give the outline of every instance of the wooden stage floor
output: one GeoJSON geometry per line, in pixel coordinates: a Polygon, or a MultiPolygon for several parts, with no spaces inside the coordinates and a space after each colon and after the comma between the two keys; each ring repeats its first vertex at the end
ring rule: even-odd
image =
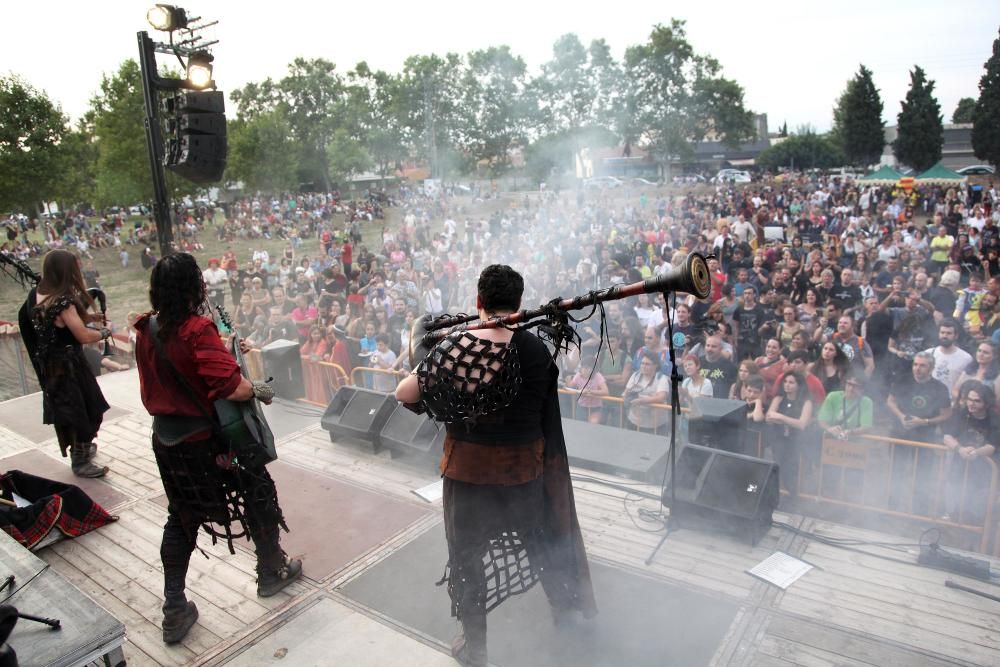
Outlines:
{"type": "MultiPolygon", "coordinates": [[[[355,444],[332,442],[309,407],[285,404],[269,408],[283,463],[339,488],[340,506],[326,505],[320,492],[314,500],[317,510],[337,514],[350,513],[342,488],[356,488],[361,499],[377,494],[408,511],[409,520],[371,540],[356,539],[354,551],[310,577],[310,553],[304,553],[306,577],[272,599],[256,598],[253,553],[242,548],[234,555],[202,536],[198,541],[207,556],[193,555],[188,590],[200,608],[200,620],[182,644],[167,648],[160,639],[162,584],[158,551],[161,526],[165,520],[160,482],[149,445],[150,419],[139,404],[137,375],[132,371],[101,377],[100,382],[116,414],[101,429],[99,460],[112,468],[107,483],[125,499],[109,509],[121,520],[75,540],[63,540],[36,554],[127,626],[125,653],[130,665],[455,665],[443,643],[344,595],[343,587],[440,523],[440,504],[427,504],[411,491],[438,480],[431,466],[416,466],[365,452],[355,444]]],[[[944,585],[947,579],[997,595],[1000,588],[973,579],[916,566],[916,547],[859,546],[864,553],[836,548],[775,526],[755,547],[726,535],[685,530],[672,534],[649,567],[644,562],[661,536],[638,510],[660,511],[657,503],[595,481],[575,481],[577,509],[590,556],[595,561],[739,606],[708,665],[1000,665],[1000,604],[944,585]],[[749,576],[746,570],[779,549],[818,566],[784,591],[749,576]]],[[[40,423],[41,415],[17,411],[0,425],[0,458],[36,449],[61,463],[54,437],[37,443],[29,424],[40,423]]],[[[803,530],[837,538],[899,544],[912,540],[781,512],[775,518],[803,530]]],[[[574,472],[653,493],[659,489],[581,470],[574,472]]],[[[293,522],[292,530],[310,530],[302,521],[293,522]]],[[[667,653],[660,664],[676,664],[667,653]]]]}

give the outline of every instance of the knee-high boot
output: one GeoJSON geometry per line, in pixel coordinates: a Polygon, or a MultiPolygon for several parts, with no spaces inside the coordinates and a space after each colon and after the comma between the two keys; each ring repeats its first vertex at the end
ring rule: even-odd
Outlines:
{"type": "Polygon", "coordinates": [[[187,534],[176,514],[170,513],[168,517],[161,544],[161,559],[164,571],[164,596],[162,634],[165,644],[175,644],[181,642],[198,618],[198,611],[194,602],[188,601],[185,594],[187,569],[196,541],[187,534]]]}

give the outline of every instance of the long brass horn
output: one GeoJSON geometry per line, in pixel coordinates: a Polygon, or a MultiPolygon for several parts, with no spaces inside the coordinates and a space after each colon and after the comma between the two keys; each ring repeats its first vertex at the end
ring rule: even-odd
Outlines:
{"type": "MultiPolygon", "coordinates": [[[[554,306],[560,310],[577,310],[608,301],[617,300],[644,293],[675,292],[691,293],[701,300],[707,298],[711,292],[711,277],[705,257],[698,253],[690,253],[681,267],[661,275],[626,285],[617,285],[572,298],[559,300],[554,306]]],[[[410,332],[409,357],[411,366],[415,366],[437,342],[454,331],[484,329],[523,323],[549,314],[552,306],[547,304],[533,310],[524,310],[483,321],[479,320],[478,315],[446,316],[433,319],[427,316],[415,320],[410,332]]]]}

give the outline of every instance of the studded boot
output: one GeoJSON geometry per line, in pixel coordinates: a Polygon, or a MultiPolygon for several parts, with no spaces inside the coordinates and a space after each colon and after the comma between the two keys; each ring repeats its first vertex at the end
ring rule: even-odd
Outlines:
{"type": "Polygon", "coordinates": [[[259,597],[270,597],[276,594],[300,577],[302,572],[302,563],[300,559],[290,559],[281,548],[277,527],[270,530],[262,531],[253,537],[257,556],[257,562],[258,586],[257,593],[259,597]]]}

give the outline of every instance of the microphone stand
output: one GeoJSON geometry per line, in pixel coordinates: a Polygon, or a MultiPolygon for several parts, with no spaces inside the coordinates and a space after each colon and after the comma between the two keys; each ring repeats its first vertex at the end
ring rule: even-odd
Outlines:
{"type": "MultiPolygon", "coordinates": [[[[654,558],[669,536],[675,529],[675,523],[674,512],[676,496],[676,434],[677,422],[680,416],[680,401],[679,392],[681,380],[676,361],[676,352],[673,338],[672,319],[670,315],[670,309],[668,306],[667,310],[668,342],[668,351],[671,367],[670,378],[671,400],[671,425],[669,455],[670,483],[670,514],[665,525],[665,531],[664,535],[645,561],[646,566],[650,566],[654,558]]],[[[669,306],[667,299],[669,295],[664,291],[664,302],[669,306]]],[[[676,292],[674,292],[674,308],[676,308],[676,292]]],[[[661,503],[664,490],[661,487],[661,503]]],[[[666,473],[663,480],[666,481],[666,473]]]]}

